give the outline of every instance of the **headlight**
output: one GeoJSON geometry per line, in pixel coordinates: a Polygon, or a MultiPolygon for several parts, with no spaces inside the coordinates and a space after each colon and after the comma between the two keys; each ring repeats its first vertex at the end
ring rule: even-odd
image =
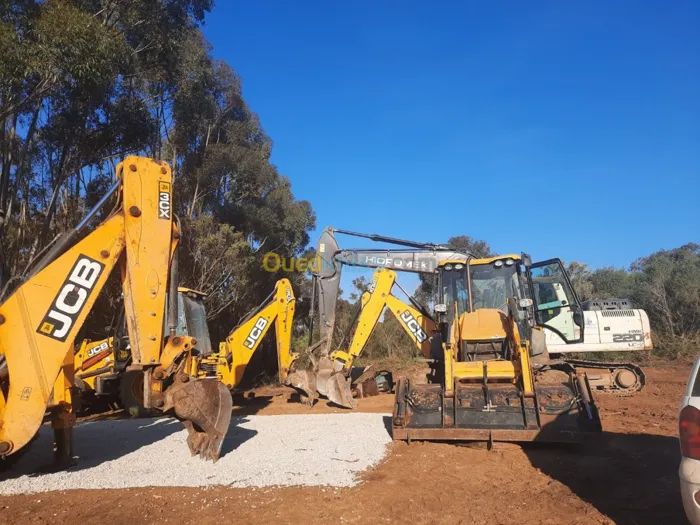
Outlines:
{"type": "Polygon", "coordinates": [[[507,258],[505,262],[506,266],[512,266],[514,264],[514,260],[509,258],[508,260],[507,258]]]}
{"type": "Polygon", "coordinates": [[[455,264],[454,268],[457,270],[460,270],[464,268],[464,265],[462,264],[455,264]]]}
{"type": "Polygon", "coordinates": [[[499,268],[504,265],[502,260],[498,260],[494,262],[494,267],[499,268]]]}
{"type": "Polygon", "coordinates": [[[449,271],[453,269],[453,266],[450,264],[448,264],[444,266],[444,269],[449,271]]]}

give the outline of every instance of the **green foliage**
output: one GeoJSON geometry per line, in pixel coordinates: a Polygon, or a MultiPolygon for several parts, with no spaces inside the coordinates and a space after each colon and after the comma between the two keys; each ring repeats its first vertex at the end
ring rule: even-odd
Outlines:
{"type": "Polygon", "coordinates": [[[492,250],[490,244],[483,240],[478,240],[466,235],[450,237],[447,242],[448,246],[455,250],[472,255],[477,258],[487,258],[495,255],[492,250]]]}
{"type": "Polygon", "coordinates": [[[639,305],[644,307],[655,321],[656,329],[673,337],[685,337],[700,333],[700,246],[696,244],[688,244],[676,249],[660,251],[635,261],[631,268],[631,278],[634,299],[639,305]]]}
{"type": "MultiPolygon", "coordinates": [[[[242,97],[240,80],[230,65],[213,59],[211,46],[198,28],[214,2],[210,0],[154,0],[135,2],[128,0],[10,0],[0,5],[0,140],[0,206],[5,218],[0,223],[0,288],[14,289],[31,259],[58,234],[75,225],[110,183],[116,163],[130,153],[165,159],[174,167],[174,210],[181,220],[183,235],[180,252],[180,284],[208,292],[207,304],[214,331],[225,334],[239,317],[270,293],[278,276],[262,270],[261,258],[266,251],[276,251],[283,257],[303,254],[309,241],[308,233],[316,224],[310,203],[294,199],[290,181],[269,162],[273,143],[242,97]]],[[[118,287],[110,285],[88,323],[87,334],[103,335],[103,326],[110,323],[118,297],[118,287]]],[[[301,298],[308,291],[305,277],[294,273],[290,277],[301,298]]],[[[309,309],[299,301],[299,313],[309,309]]]]}
{"type": "Polygon", "coordinates": [[[590,280],[591,273],[586,264],[574,261],[566,265],[566,269],[578,297],[582,302],[593,298],[594,295],[593,286],[590,280]]]}
{"type": "Polygon", "coordinates": [[[589,277],[590,283],[595,291],[596,298],[602,299],[631,297],[633,292],[632,285],[632,280],[626,270],[612,267],[605,267],[590,273],[589,277]]]}
{"type": "Polygon", "coordinates": [[[691,243],[672,250],[661,250],[634,262],[629,270],[606,267],[591,272],[579,263],[569,264],[569,272],[573,269],[574,285],[583,298],[630,298],[636,307],[644,309],[649,316],[656,355],[672,359],[695,355],[700,345],[700,245],[691,243]]]}
{"type": "MultiPolygon", "coordinates": [[[[459,252],[472,255],[477,258],[487,258],[495,255],[491,248],[490,244],[483,240],[478,240],[466,235],[449,237],[447,245],[451,248],[459,252]]],[[[414,297],[418,302],[426,306],[434,304],[437,294],[437,283],[435,275],[423,274],[419,274],[420,284],[416,290],[414,297]]]]}

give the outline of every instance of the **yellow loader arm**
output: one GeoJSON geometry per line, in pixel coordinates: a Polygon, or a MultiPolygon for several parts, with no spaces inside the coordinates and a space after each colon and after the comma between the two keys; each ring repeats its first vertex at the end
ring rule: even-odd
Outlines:
{"type": "Polygon", "coordinates": [[[89,371],[103,367],[107,365],[112,361],[113,345],[113,337],[109,337],[105,339],[97,341],[83,340],[78,350],[75,354],[74,361],[74,365],[76,374],[89,371]]]}
{"type": "Polygon", "coordinates": [[[104,373],[111,373],[115,362],[113,345],[115,340],[112,336],[105,339],[96,341],[83,340],[75,353],[74,360],[74,368],[76,379],[83,382],[84,386],[94,391],[97,378],[104,373]]]}
{"type": "Polygon", "coordinates": [[[357,321],[357,326],[348,350],[336,350],[331,352],[329,358],[321,357],[317,363],[315,373],[308,371],[295,371],[289,378],[289,384],[302,391],[312,404],[317,392],[341,407],[353,408],[357,405],[352,395],[350,373],[355,359],[361,355],[385,308],[389,309],[397,318],[399,323],[426,358],[430,356],[430,343],[429,338],[437,329],[433,319],[413,305],[407,304],[390,293],[398,277],[396,272],[384,268],[376,269],[368,290],[361,297],[361,311],[357,321]]]}
{"type": "Polygon", "coordinates": [[[400,325],[426,358],[430,358],[430,347],[429,336],[436,331],[436,325],[433,319],[413,306],[391,294],[392,289],[397,279],[397,273],[391,270],[380,268],[375,271],[369,290],[363,293],[361,311],[358,321],[357,327],[348,350],[336,350],[331,353],[331,360],[337,370],[339,364],[344,370],[349,371],[355,359],[361,355],[385,308],[389,309],[396,317],[400,325]]]}
{"type": "Polygon", "coordinates": [[[284,278],[277,281],[274,291],[270,294],[256,311],[248,316],[230,332],[225,341],[220,343],[217,361],[217,372],[221,380],[230,390],[239,385],[247,366],[273,323],[275,327],[280,382],[285,381],[293,363],[298,358],[298,354],[291,351],[291,340],[295,307],[295,298],[290,281],[284,278]]]}
{"type": "MultiPolygon", "coordinates": [[[[108,193],[76,228],[59,239],[36,266],[31,277],[0,305],[0,350],[7,364],[0,401],[0,456],[6,456],[22,449],[36,433],[50,404],[54,384],[61,384],[59,374],[68,362],[72,367],[75,338],[114,267],[119,264],[134,368],[144,371],[144,405],[165,411],[172,409],[190,431],[188,443],[192,452],[217,460],[230,417],[231,399],[222,396],[216,379],[193,380],[201,376],[193,350],[196,340],[171,333],[166,342],[163,331],[166,299],[172,260],[175,274],[177,258],[173,258],[180,234],[172,219],[171,171],[167,164],[140,157],[128,157],[117,168],[117,179],[108,193]],[[92,218],[112,194],[116,194],[118,206],[97,228],[81,240],[75,242],[92,218]],[[200,403],[193,411],[191,399],[200,403]]],[[[72,421],[61,428],[67,441],[72,421]]],[[[69,398],[60,409],[72,413],[69,398]]],[[[70,443],[62,453],[71,454],[70,443]]]]}

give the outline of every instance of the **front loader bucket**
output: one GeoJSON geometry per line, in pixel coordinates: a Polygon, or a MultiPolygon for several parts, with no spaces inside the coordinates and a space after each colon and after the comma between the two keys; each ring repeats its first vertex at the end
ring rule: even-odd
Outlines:
{"type": "Polygon", "coordinates": [[[182,375],[165,391],[166,409],[173,408],[176,415],[183,423],[187,429],[189,434],[187,441],[192,456],[199,454],[202,459],[211,459],[214,463],[219,459],[223,442],[228,430],[231,418],[232,406],[232,398],[229,390],[220,382],[213,378],[196,379],[186,375],[182,375]]]}
{"type": "Polygon", "coordinates": [[[578,391],[580,386],[578,381],[568,381],[564,383],[535,385],[535,397],[523,397],[516,385],[508,383],[488,384],[456,384],[454,393],[446,394],[440,385],[413,385],[406,379],[401,379],[397,386],[392,424],[393,440],[473,441],[546,442],[580,442],[586,432],[600,431],[600,422],[595,406],[590,399],[587,403],[578,391]]]}

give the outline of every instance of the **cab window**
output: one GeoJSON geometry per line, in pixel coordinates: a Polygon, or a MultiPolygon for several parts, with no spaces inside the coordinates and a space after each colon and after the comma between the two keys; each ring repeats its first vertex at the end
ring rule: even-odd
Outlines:
{"type": "Polygon", "coordinates": [[[521,298],[519,283],[515,264],[507,265],[501,260],[488,264],[471,265],[470,270],[472,285],[472,303],[473,309],[498,309],[506,313],[508,309],[508,297],[521,298]]]}
{"type": "Polygon", "coordinates": [[[441,300],[447,307],[447,311],[451,314],[453,311],[455,302],[457,303],[458,315],[460,315],[468,310],[468,292],[466,284],[466,270],[465,265],[445,265],[442,269],[441,274],[441,300]],[[455,267],[460,266],[460,268],[455,267]]]}
{"type": "Polygon", "coordinates": [[[583,338],[581,327],[582,321],[582,313],[577,299],[561,261],[556,259],[532,265],[529,270],[531,289],[535,306],[537,323],[555,332],[567,343],[581,342],[583,338]]]}

